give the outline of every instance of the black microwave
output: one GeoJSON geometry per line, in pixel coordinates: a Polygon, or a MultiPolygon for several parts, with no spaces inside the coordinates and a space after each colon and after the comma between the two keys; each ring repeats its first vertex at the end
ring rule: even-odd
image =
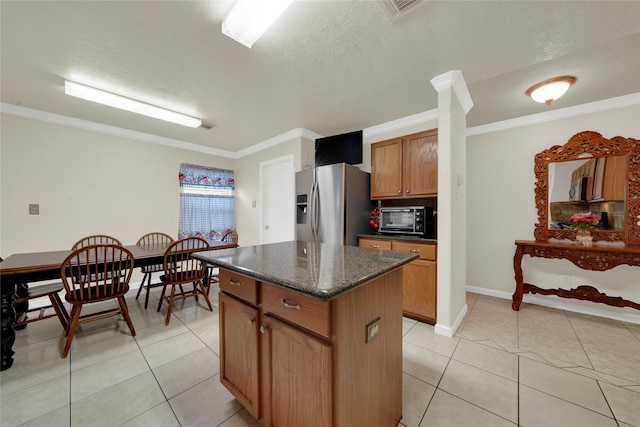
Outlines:
{"type": "Polygon", "coordinates": [[[418,237],[435,238],[435,218],[433,208],[422,206],[409,206],[407,207],[380,207],[380,216],[378,232],[383,233],[413,235],[418,237]]]}

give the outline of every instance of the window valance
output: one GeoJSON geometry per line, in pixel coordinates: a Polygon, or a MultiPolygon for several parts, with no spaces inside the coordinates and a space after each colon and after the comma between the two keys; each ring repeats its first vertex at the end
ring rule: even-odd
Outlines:
{"type": "Polygon", "coordinates": [[[179,183],[181,187],[203,188],[210,188],[231,190],[235,190],[235,185],[234,172],[231,170],[227,170],[215,168],[211,168],[183,163],[180,165],[179,178],[179,183]]]}

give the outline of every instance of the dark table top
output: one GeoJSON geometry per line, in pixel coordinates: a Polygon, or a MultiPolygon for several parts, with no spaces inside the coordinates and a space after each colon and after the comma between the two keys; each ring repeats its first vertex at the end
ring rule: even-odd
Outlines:
{"type": "MultiPolygon", "coordinates": [[[[11,284],[34,281],[54,279],[59,278],[60,269],[63,261],[73,251],[69,250],[62,250],[58,251],[53,251],[13,254],[0,262],[0,280],[4,283],[11,284]]],[[[124,247],[133,253],[136,267],[150,264],[163,263],[164,252],[169,245],[130,245],[124,247]]],[[[221,249],[234,247],[238,244],[225,242],[211,242],[210,248],[221,249]]]]}

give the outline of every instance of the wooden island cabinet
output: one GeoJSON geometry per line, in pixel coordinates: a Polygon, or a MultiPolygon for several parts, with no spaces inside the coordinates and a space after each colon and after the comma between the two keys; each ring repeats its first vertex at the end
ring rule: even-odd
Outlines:
{"type": "Polygon", "coordinates": [[[220,381],[263,426],[291,427],[362,426],[396,427],[402,418],[402,267],[416,258],[412,253],[371,251],[356,247],[336,246],[307,242],[285,242],[276,244],[199,254],[193,256],[220,267],[219,313],[220,317],[220,381]],[[327,265],[336,266],[330,273],[320,267],[327,265]],[[233,257],[223,256],[219,252],[234,253],[233,257]],[[265,264],[264,259],[270,259],[274,265],[265,264]]]}
{"type": "Polygon", "coordinates": [[[403,312],[405,316],[432,324],[436,324],[437,290],[437,243],[424,243],[408,240],[395,240],[391,237],[385,239],[365,237],[360,237],[358,246],[363,247],[409,252],[418,254],[419,258],[403,268],[403,312]]]}
{"type": "Polygon", "coordinates": [[[386,199],[400,199],[436,196],[438,188],[437,178],[438,172],[437,139],[437,129],[418,133],[375,143],[371,145],[371,198],[375,200],[386,199]]]}

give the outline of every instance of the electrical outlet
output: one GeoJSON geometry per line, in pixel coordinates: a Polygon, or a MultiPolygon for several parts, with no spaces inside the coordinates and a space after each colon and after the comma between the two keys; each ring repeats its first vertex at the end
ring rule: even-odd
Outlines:
{"type": "Polygon", "coordinates": [[[32,215],[39,215],[39,204],[29,204],[29,214],[32,215]]]}
{"type": "Polygon", "coordinates": [[[381,330],[380,318],[378,316],[378,318],[366,325],[366,332],[365,343],[368,343],[380,334],[381,330]]]}

